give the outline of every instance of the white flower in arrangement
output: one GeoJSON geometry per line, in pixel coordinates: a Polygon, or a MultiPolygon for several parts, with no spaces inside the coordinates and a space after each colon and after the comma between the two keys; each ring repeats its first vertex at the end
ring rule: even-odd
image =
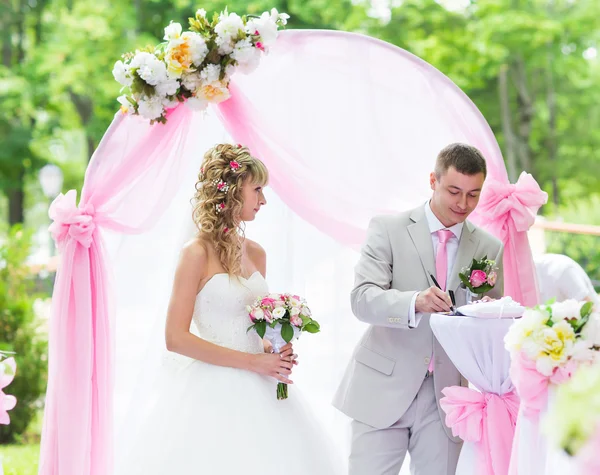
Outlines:
{"type": "Polygon", "coordinates": [[[289,301],[289,305],[292,307],[299,307],[301,306],[301,302],[298,300],[294,298],[290,298],[289,301]]]}
{"type": "Polygon", "coordinates": [[[221,65],[208,64],[201,72],[200,77],[203,82],[209,83],[213,83],[219,81],[221,70],[221,65]]]}
{"type": "Polygon", "coordinates": [[[153,97],[141,99],[138,102],[138,110],[139,114],[148,119],[153,120],[157,119],[161,117],[163,113],[163,107],[162,98],[158,96],[153,96],[153,97]]]}
{"type": "Polygon", "coordinates": [[[552,320],[556,322],[568,319],[581,320],[581,308],[585,302],[581,302],[573,299],[569,299],[561,302],[557,302],[551,305],[552,311],[552,320]]]}
{"type": "Polygon", "coordinates": [[[133,106],[128,99],[126,95],[122,95],[117,98],[117,100],[121,105],[121,111],[126,114],[130,115],[134,114],[135,110],[133,106]]]}
{"type": "Polygon", "coordinates": [[[131,69],[137,69],[137,75],[148,84],[154,86],[161,82],[165,81],[167,78],[167,69],[165,63],[161,61],[153,54],[146,52],[138,52],[136,54],[131,62],[131,69]]]}
{"type": "Polygon", "coordinates": [[[290,312],[292,316],[296,316],[300,315],[301,311],[302,310],[298,307],[293,307],[290,312]]]}
{"type": "Polygon", "coordinates": [[[197,10],[196,15],[198,17],[202,18],[206,18],[206,10],[202,8],[201,8],[197,10]]]}
{"type": "Polygon", "coordinates": [[[280,22],[283,26],[287,25],[287,21],[290,17],[288,14],[284,13],[279,13],[277,9],[276,8],[272,8],[270,14],[271,12],[271,20],[275,23],[280,22]]]}
{"type": "Polygon", "coordinates": [[[506,348],[512,353],[520,351],[525,340],[528,338],[537,330],[544,327],[549,317],[548,313],[540,309],[527,309],[524,313],[522,318],[516,321],[511,326],[504,340],[506,348]]]}
{"type": "Polygon", "coordinates": [[[129,87],[133,84],[133,79],[130,73],[130,66],[124,63],[120,60],[115,63],[112,73],[115,79],[123,86],[129,87]]]}
{"type": "Polygon", "coordinates": [[[272,20],[272,17],[269,13],[265,12],[258,18],[253,18],[247,22],[246,31],[249,34],[254,35],[258,34],[260,37],[260,44],[256,44],[259,49],[267,48],[273,44],[277,38],[278,34],[278,26],[276,22],[272,20]]]}
{"type": "Polygon", "coordinates": [[[163,39],[169,41],[177,39],[181,36],[182,31],[182,27],[180,23],[174,22],[171,21],[169,25],[166,27],[164,29],[165,34],[163,39]]]}
{"type": "Polygon", "coordinates": [[[206,110],[209,104],[209,102],[203,99],[202,99],[195,97],[190,97],[190,98],[186,100],[185,105],[189,108],[194,111],[202,111],[206,110]]]}
{"type": "Polygon", "coordinates": [[[587,323],[582,330],[582,337],[592,345],[600,348],[600,314],[596,312],[591,314],[587,323]]]}
{"type": "Polygon", "coordinates": [[[286,313],[286,309],[283,307],[276,307],[271,313],[272,313],[272,315],[275,319],[279,319],[284,317],[286,313]]]}
{"type": "Polygon", "coordinates": [[[156,93],[160,96],[170,96],[175,95],[179,87],[179,81],[170,78],[156,85],[156,93]]]}
{"type": "Polygon", "coordinates": [[[260,51],[254,46],[249,38],[241,40],[236,43],[231,56],[238,64],[239,70],[245,74],[250,73],[255,70],[259,63],[260,59],[260,51]]]}
{"type": "Polygon", "coordinates": [[[184,35],[186,39],[189,43],[189,47],[191,52],[191,56],[193,64],[199,67],[205,59],[208,53],[208,47],[205,40],[199,34],[191,33],[185,33],[184,35]]]}
{"type": "Polygon", "coordinates": [[[238,36],[242,32],[244,31],[244,25],[243,21],[241,17],[235,13],[229,13],[225,12],[220,15],[218,24],[215,27],[215,33],[221,38],[225,41],[230,41],[238,36]]]}
{"type": "Polygon", "coordinates": [[[194,72],[189,73],[184,73],[181,78],[181,83],[187,90],[191,92],[195,92],[200,86],[202,82],[202,80],[199,73],[194,72]]]}

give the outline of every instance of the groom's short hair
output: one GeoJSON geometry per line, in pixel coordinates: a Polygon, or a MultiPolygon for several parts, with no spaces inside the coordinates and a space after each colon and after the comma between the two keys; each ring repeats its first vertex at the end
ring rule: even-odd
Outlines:
{"type": "Polygon", "coordinates": [[[454,167],[459,173],[471,176],[482,172],[485,178],[487,175],[486,161],[482,154],[476,147],[462,143],[453,143],[443,148],[439,153],[436,160],[435,169],[435,175],[439,178],[447,172],[450,167],[454,167]]]}

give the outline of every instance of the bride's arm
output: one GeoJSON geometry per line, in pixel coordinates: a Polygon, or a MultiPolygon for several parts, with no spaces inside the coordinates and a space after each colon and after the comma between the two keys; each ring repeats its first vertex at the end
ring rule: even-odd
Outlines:
{"type": "Polygon", "coordinates": [[[279,355],[271,354],[250,354],[222,347],[202,339],[193,334],[189,331],[199,284],[207,276],[206,272],[208,260],[208,256],[204,247],[198,241],[192,241],[184,246],[180,256],[169,304],[165,334],[167,349],[185,356],[215,365],[244,369],[273,377],[282,382],[291,383],[285,376],[291,373],[292,363],[281,359],[279,355]]]}

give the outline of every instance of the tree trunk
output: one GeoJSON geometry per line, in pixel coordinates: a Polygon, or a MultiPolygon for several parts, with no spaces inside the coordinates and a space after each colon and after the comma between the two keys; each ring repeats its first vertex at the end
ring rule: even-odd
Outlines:
{"type": "Polygon", "coordinates": [[[535,112],[533,99],[528,87],[527,76],[525,65],[523,58],[519,55],[515,61],[512,69],[513,75],[513,80],[517,93],[517,107],[518,126],[517,128],[519,140],[518,154],[522,169],[529,172],[533,172],[532,154],[529,142],[531,133],[533,120],[535,112]]]}

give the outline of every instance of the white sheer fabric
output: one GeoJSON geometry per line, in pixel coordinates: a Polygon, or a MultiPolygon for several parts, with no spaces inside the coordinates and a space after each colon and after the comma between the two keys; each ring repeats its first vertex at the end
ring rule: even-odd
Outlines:
{"type": "MultiPolygon", "coordinates": [[[[512,319],[482,319],[470,317],[461,317],[436,314],[431,317],[431,327],[436,337],[450,358],[462,375],[480,391],[494,393],[500,395],[512,391],[514,387],[509,376],[510,362],[510,355],[505,349],[503,339],[513,321],[512,319]]],[[[478,475],[478,468],[474,443],[465,442],[463,446],[456,471],[457,475],[478,475]]]]}

